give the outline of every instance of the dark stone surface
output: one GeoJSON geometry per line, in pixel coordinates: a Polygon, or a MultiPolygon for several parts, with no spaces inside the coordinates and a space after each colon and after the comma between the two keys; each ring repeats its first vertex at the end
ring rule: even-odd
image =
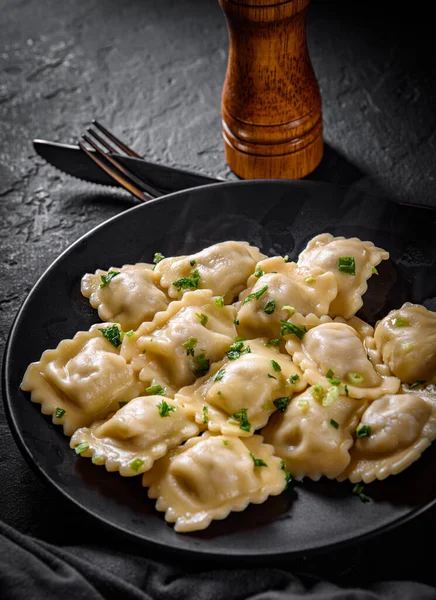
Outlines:
{"type": "MultiPolygon", "coordinates": [[[[132,204],[128,194],[80,182],[54,170],[35,155],[30,141],[37,137],[73,143],[93,118],[99,118],[150,160],[186,168],[214,176],[236,179],[225,164],[220,129],[220,98],[227,60],[227,36],[224,19],[216,0],[79,0],[0,0],[0,238],[2,265],[0,296],[1,349],[17,309],[37,278],[62,250],[89,229],[132,204]]],[[[323,97],[325,159],[310,177],[360,187],[407,202],[432,204],[436,196],[436,80],[431,62],[435,45],[429,17],[397,5],[394,10],[384,3],[363,5],[352,2],[313,2],[309,8],[307,32],[310,52],[323,97]]],[[[23,461],[2,414],[0,422],[0,467],[3,492],[0,504],[0,518],[21,530],[56,543],[67,537],[70,545],[93,539],[82,528],[75,529],[70,506],[43,485],[23,461]],[[48,528],[52,514],[71,514],[58,531],[48,528]]],[[[338,565],[336,575],[344,578],[358,571],[365,549],[357,549],[352,560],[338,565]]],[[[428,525],[421,525],[414,530],[417,543],[428,525]]],[[[401,578],[402,573],[394,570],[391,576],[401,578]]]]}

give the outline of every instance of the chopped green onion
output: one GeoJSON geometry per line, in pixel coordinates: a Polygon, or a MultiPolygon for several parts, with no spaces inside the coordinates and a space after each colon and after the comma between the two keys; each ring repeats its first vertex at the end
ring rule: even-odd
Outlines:
{"type": "Polygon", "coordinates": [[[66,412],[67,411],[59,407],[56,407],[55,410],[55,417],[59,419],[63,418],[65,416],[66,412]]]}
{"type": "Polygon", "coordinates": [[[129,337],[133,336],[135,332],[134,330],[130,330],[126,332],[125,331],[125,335],[129,337]]]}
{"type": "Polygon", "coordinates": [[[194,357],[194,367],[193,372],[196,377],[200,377],[204,375],[209,371],[210,365],[210,360],[205,357],[205,353],[203,350],[200,354],[194,357]]]}
{"type": "Polygon", "coordinates": [[[156,385],[150,386],[146,388],[146,392],[151,395],[165,395],[166,391],[167,390],[160,385],[158,384],[156,385]]]}
{"type": "Polygon", "coordinates": [[[192,271],[189,277],[183,277],[175,281],[171,284],[178,290],[176,291],[180,291],[183,289],[198,289],[198,282],[200,278],[199,270],[195,269],[197,270],[192,271]]]}
{"type": "Polygon", "coordinates": [[[202,313],[195,313],[195,317],[196,315],[200,320],[201,325],[205,327],[209,319],[210,318],[206,315],[202,313]]]}
{"type": "Polygon", "coordinates": [[[356,432],[356,437],[358,438],[369,437],[371,434],[371,427],[367,425],[361,425],[361,426],[356,432]]]}
{"type": "Polygon", "coordinates": [[[400,317],[399,317],[395,319],[393,324],[394,324],[395,327],[405,327],[410,325],[409,321],[407,319],[400,317]]]}
{"type": "Polygon", "coordinates": [[[268,378],[271,378],[277,380],[277,378],[269,373],[267,375],[268,378]]]}
{"type": "Polygon", "coordinates": [[[277,339],[273,339],[263,345],[267,346],[266,347],[279,347],[282,340],[283,339],[279,338],[277,339]]]}
{"type": "Polygon", "coordinates": [[[322,404],[324,407],[329,406],[335,402],[338,398],[339,396],[339,392],[337,387],[332,387],[327,390],[327,392],[325,396],[322,400],[322,404]]]}
{"type": "Polygon", "coordinates": [[[221,368],[217,373],[214,379],[215,382],[223,379],[225,373],[225,369],[223,368],[221,368]]]}
{"type": "Polygon", "coordinates": [[[344,384],[344,388],[345,396],[347,397],[349,396],[349,392],[347,384],[344,384]]]}
{"type": "Polygon", "coordinates": [[[188,340],[183,343],[182,345],[187,351],[187,355],[190,356],[188,355],[194,356],[194,349],[198,343],[198,338],[190,336],[188,340]]]}
{"type": "Polygon", "coordinates": [[[91,460],[93,464],[100,465],[104,463],[104,458],[103,456],[95,455],[93,456],[92,456],[91,460]]]}
{"type": "Polygon", "coordinates": [[[221,308],[224,307],[224,297],[222,296],[220,296],[216,298],[215,301],[216,306],[221,308]]]}
{"type": "Polygon", "coordinates": [[[248,409],[246,408],[241,408],[240,412],[238,413],[234,413],[232,416],[233,419],[240,420],[239,428],[245,431],[250,432],[251,428],[251,425],[248,420],[248,409]]]}
{"type": "Polygon", "coordinates": [[[295,384],[300,378],[298,374],[294,374],[290,376],[289,379],[288,379],[291,384],[295,384]]]}
{"type": "Polygon", "coordinates": [[[286,305],[282,307],[282,310],[284,310],[288,312],[290,317],[291,316],[294,314],[295,314],[296,310],[295,308],[289,305],[286,305]]]}
{"type": "Polygon", "coordinates": [[[364,486],[360,484],[356,484],[352,489],[352,493],[358,495],[362,502],[367,502],[371,499],[364,493],[364,486]]]}
{"type": "Polygon", "coordinates": [[[413,383],[414,384],[409,385],[409,390],[411,390],[417,388],[417,387],[425,384],[426,382],[424,380],[420,380],[413,383]]]}
{"type": "Polygon", "coordinates": [[[105,328],[99,328],[99,330],[106,339],[116,348],[121,345],[122,342],[121,337],[121,333],[119,329],[116,324],[114,324],[105,328]]]}
{"type": "Polygon", "coordinates": [[[330,379],[334,377],[334,373],[332,369],[329,369],[326,374],[326,378],[330,379]]]}
{"type": "Polygon", "coordinates": [[[330,425],[334,427],[336,429],[340,428],[339,427],[339,425],[334,419],[330,419],[330,425]]]}
{"type": "Polygon", "coordinates": [[[259,278],[264,275],[264,271],[259,267],[258,267],[255,272],[254,274],[256,278],[259,278]]]}
{"type": "Polygon", "coordinates": [[[250,452],[249,454],[253,461],[255,467],[266,467],[268,466],[263,460],[259,458],[255,458],[254,454],[250,452]]]}
{"type": "Polygon", "coordinates": [[[209,421],[208,410],[208,406],[203,406],[203,424],[207,424],[209,421]]]}
{"type": "Polygon", "coordinates": [[[222,396],[222,392],[220,389],[218,392],[217,390],[217,395],[222,396]]]}
{"type": "Polygon", "coordinates": [[[264,307],[263,310],[266,314],[273,314],[276,308],[276,301],[277,300],[273,299],[267,302],[264,307]]]}
{"type": "Polygon", "coordinates": [[[316,384],[318,385],[314,385],[311,389],[311,394],[314,399],[318,401],[322,401],[325,397],[326,396],[326,392],[325,388],[320,385],[316,384]]]}
{"type": "MultiPolygon", "coordinates": [[[[159,252],[156,252],[154,255],[154,257],[153,262],[155,266],[165,258],[165,256],[159,252]]],[[[154,266],[153,269],[155,268],[154,266]]]]}
{"type": "Polygon", "coordinates": [[[130,467],[134,472],[138,472],[138,471],[142,466],[144,463],[144,461],[139,458],[136,458],[135,460],[130,463],[130,467]]]}
{"type": "Polygon", "coordinates": [[[240,320],[236,319],[232,322],[236,325],[239,325],[239,321],[240,320]]]}
{"type": "Polygon", "coordinates": [[[352,275],[355,275],[355,261],[354,257],[340,257],[339,256],[337,265],[339,271],[352,275]]]}
{"type": "Polygon", "coordinates": [[[379,275],[377,268],[374,266],[372,266],[371,270],[372,274],[379,275]]]}
{"type": "Polygon", "coordinates": [[[223,445],[225,446],[229,446],[230,444],[230,440],[229,440],[225,439],[227,440],[222,440],[223,445]]]}
{"type": "Polygon", "coordinates": [[[244,299],[243,304],[255,299],[257,300],[268,290],[268,286],[266,285],[257,291],[250,294],[244,299]]]}
{"type": "Polygon", "coordinates": [[[281,463],[280,468],[284,473],[285,479],[286,484],[285,489],[288,489],[289,485],[293,478],[290,472],[286,470],[285,465],[285,463],[282,459],[281,463]]]}
{"type": "Polygon", "coordinates": [[[157,404],[158,412],[159,410],[159,415],[162,417],[168,417],[170,416],[170,412],[176,411],[176,407],[170,405],[164,400],[162,400],[161,403],[157,404]]]}
{"type": "Polygon", "coordinates": [[[190,261],[190,265],[191,267],[195,266],[196,262],[194,259],[190,261]]]}
{"type": "Polygon", "coordinates": [[[278,398],[273,401],[273,403],[278,410],[278,411],[284,413],[290,402],[292,398],[288,397],[284,397],[282,398],[278,398]]]}
{"type": "Polygon", "coordinates": [[[310,404],[308,400],[306,399],[301,399],[297,401],[297,405],[299,408],[306,409],[308,408],[310,404]]]}
{"type": "Polygon", "coordinates": [[[287,263],[289,260],[289,256],[287,255],[286,254],[283,258],[285,263],[287,263]]]}
{"type": "Polygon", "coordinates": [[[316,278],[315,278],[312,276],[307,276],[304,280],[306,284],[312,284],[316,282],[316,278]]]}
{"type": "Polygon", "coordinates": [[[231,345],[229,350],[226,354],[230,360],[234,360],[238,359],[241,355],[252,352],[249,346],[245,347],[244,346],[244,342],[242,341],[238,341],[231,345]]]}
{"type": "Polygon", "coordinates": [[[109,271],[107,275],[102,275],[101,278],[100,288],[103,288],[109,285],[113,278],[120,274],[120,272],[113,271],[109,271]]]}
{"type": "Polygon", "coordinates": [[[280,333],[282,336],[287,335],[293,334],[297,336],[300,340],[302,340],[306,332],[306,328],[305,327],[301,328],[293,324],[283,320],[280,320],[281,328],[280,333]]]}
{"type": "Polygon", "coordinates": [[[346,375],[348,379],[351,384],[358,385],[364,382],[364,376],[359,373],[354,372],[350,372],[346,375]]]}
{"type": "Polygon", "coordinates": [[[280,366],[275,360],[271,360],[271,364],[274,370],[274,371],[279,372],[281,371],[281,367],[280,366]]]}
{"type": "Polygon", "coordinates": [[[76,454],[81,454],[89,448],[89,443],[86,441],[84,441],[75,446],[75,450],[76,454]]]}

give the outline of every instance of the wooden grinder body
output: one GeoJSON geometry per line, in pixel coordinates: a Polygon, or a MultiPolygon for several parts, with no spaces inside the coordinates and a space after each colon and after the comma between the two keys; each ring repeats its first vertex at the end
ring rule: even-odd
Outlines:
{"type": "Polygon", "coordinates": [[[323,152],[321,98],[318,83],[311,64],[306,41],[306,13],[310,0],[234,0],[219,0],[227,21],[229,36],[229,54],[227,71],[222,96],[222,123],[226,160],[232,170],[243,179],[268,178],[300,179],[314,170],[321,160],[323,152]]]}

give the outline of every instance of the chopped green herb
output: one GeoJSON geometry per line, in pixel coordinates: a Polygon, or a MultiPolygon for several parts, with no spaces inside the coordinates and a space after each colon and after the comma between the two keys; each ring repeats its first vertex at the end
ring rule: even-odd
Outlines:
{"type": "Polygon", "coordinates": [[[258,267],[255,272],[254,274],[256,278],[259,278],[264,275],[264,271],[259,267],[258,267]]]}
{"type": "Polygon", "coordinates": [[[75,450],[76,454],[81,454],[89,448],[89,443],[86,441],[84,441],[75,446],[75,450]]]}
{"type": "Polygon", "coordinates": [[[283,339],[279,338],[277,339],[273,339],[263,345],[267,346],[266,347],[279,347],[282,340],[283,339]]]}
{"type": "Polygon", "coordinates": [[[325,396],[322,400],[322,405],[325,406],[329,406],[335,402],[338,398],[339,396],[339,392],[337,387],[332,387],[327,390],[327,392],[325,396]]]}
{"type": "Polygon", "coordinates": [[[101,278],[100,288],[103,288],[109,285],[113,278],[120,274],[120,272],[113,271],[109,271],[107,275],[102,275],[101,278]]]}
{"type": "Polygon", "coordinates": [[[426,382],[424,380],[420,380],[415,382],[414,383],[409,385],[409,390],[415,389],[416,388],[420,386],[425,384],[426,382]]]}
{"type": "Polygon", "coordinates": [[[218,392],[217,390],[217,395],[222,396],[222,393],[220,389],[218,392]]]}
{"type": "Polygon", "coordinates": [[[274,360],[270,360],[271,364],[274,370],[274,371],[279,372],[281,371],[281,366],[274,360]]]}
{"type": "Polygon", "coordinates": [[[294,314],[295,314],[296,310],[295,308],[289,305],[286,305],[282,307],[282,310],[284,310],[288,312],[290,317],[291,316],[294,314]]]}
{"type": "Polygon", "coordinates": [[[241,355],[252,352],[249,346],[245,347],[244,346],[244,342],[242,341],[238,341],[231,345],[229,350],[226,354],[230,360],[234,360],[238,359],[241,355]]]}
{"type": "Polygon", "coordinates": [[[55,417],[59,419],[63,418],[65,416],[66,412],[67,411],[59,407],[56,407],[55,410],[55,417]]]}
{"type": "Polygon", "coordinates": [[[205,353],[203,350],[200,354],[194,357],[194,367],[193,372],[196,377],[200,377],[204,375],[209,371],[210,365],[210,360],[205,357],[205,353]]]}
{"type": "Polygon", "coordinates": [[[277,300],[273,299],[267,302],[264,307],[263,310],[266,314],[273,314],[276,308],[276,301],[277,300]]]}
{"type": "Polygon", "coordinates": [[[202,313],[195,313],[195,317],[196,316],[199,318],[201,325],[205,327],[209,319],[210,318],[206,315],[202,313]]]}
{"type": "Polygon", "coordinates": [[[100,465],[104,463],[104,458],[103,456],[94,455],[91,459],[93,464],[100,465]]]}
{"type": "Polygon", "coordinates": [[[283,320],[280,320],[281,328],[280,333],[282,336],[287,335],[293,334],[297,336],[300,340],[303,339],[304,336],[306,332],[306,328],[305,327],[301,328],[293,324],[283,320]]]}
{"type": "Polygon", "coordinates": [[[244,342],[245,340],[246,339],[240,336],[235,336],[234,341],[237,342],[244,342]]]}
{"type": "Polygon", "coordinates": [[[197,270],[192,271],[189,277],[183,277],[178,280],[173,282],[172,284],[179,292],[183,289],[198,289],[198,282],[200,278],[199,270],[195,269],[197,270]]]}
{"type": "Polygon", "coordinates": [[[194,337],[191,336],[187,341],[182,344],[182,345],[186,350],[188,355],[194,356],[194,349],[198,343],[198,338],[194,337]]]}
{"type": "Polygon", "coordinates": [[[312,284],[316,282],[316,278],[310,275],[311,276],[307,276],[304,280],[306,284],[312,284]]]}
{"type": "Polygon", "coordinates": [[[372,274],[380,275],[379,274],[377,268],[374,266],[372,266],[371,270],[372,274]]]}
{"type": "Polygon", "coordinates": [[[341,382],[339,379],[332,378],[329,378],[328,380],[331,385],[338,386],[342,383],[341,382]]]}
{"type": "Polygon", "coordinates": [[[340,428],[339,427],[339,425],[334,419],[330,419],[330,425],[334,427],[336,429],[340,428]]]}
{"type": "Polygon", "coordinates": [[[326,378],[328,378],[329,379],[334,377],[334,373],[332,369],[329,369],[326,374],[326,378]]]}
{"type": "Polygon", "coordinates": [[[170,412],[176,411],[176,407],[170,405],[164,400],[162,400],[157,406],[159,413],[160,417],[168,417],[170,416],[170,412]]]}
{"type": "Polygon", "coordinates": [[[254,454],[250,452],[249,454],[253,461],[255,467],[266,467],[268,466],[263,460],[259,458],[255,458],[254,454]]]}
{"type": "Polygon", "coordinates": [[[124,401],[121,401],[117,404],[119,404],[119,409],[120,409],[126,405],[128,403],[124,401]]]}
{"type": "Polygon", "coordinates": [[[371,427],[367,425],[361,425],[359,429],[356,432],[356,437],[358,438],[369,437],[371,434],[371,427]]]}
{"type": "Polygon", "coordinates": [[[294,374],[290,376],[289,379],[288,379],[291,384],[295,384],[300,378],[298,374],[294,374]]]}
{"type": "Polygon", "coordinates": [[[352,275],[355,275],[355,261],[354,257],[340,257],[339,256],[337,265],[339,271],[352,275]]]}
{"type": "Polygon", "coordinates": [[[104,328],[100,328],[99,330],[106,339],[116,348],[121,345],[122,341],[121,340],[121,332],[115,323],[111,326],[104,328]]]}
{"type": "Polygon", "coordinates": [[[289,257],[290,256],[286,255],[282,258],[284,258],[284,262],[287,263],[289,261],[289,257]]]}
{"type": "Polygon", "coordinates": [[[344,388],[345,396],[348,397],[349,395],[348,387],[347,384],[344,384],[344,388]]]}
{"type": "Polygon", "coordinates": [[[281,397],[283,398],[278,398],[273,401],[274,406],[278,409],[278,411],[284,413],[290,402],[292,398],[288,397],[281,397]]]}
{"type": "Polygon", "coordinates": [[[248,420],[248,409],[246,408],[241,408],[240,412],[238,413],[233,413],[232,418],[240,421],[239,427],[240,429],[245,431],[250,432],[251,428],[251,425],[248,420]]]}
{"type": "Polygon", "coordinates": [[[214,379],[214,381],[221,381],[223,378],[225,373],[225,369],[223,368],[221,368],[217,373],[214,379]]]}
{"type": "Polygon", "coordinates": [[[130,330],[126,332],[125,331],[125,335],[129,337],[133,336],[135,332],[134,330],[130,330]]]}
{"type": "Polygon", "coordinates": [[[224,307],[224,297],[222,296],[220,296],[216,298],[215,301],[216,306],[221,308],[224,307]]]}
{"type": "Polygon", "coordinates": [[[222,440],[223,445],[225,446],[229,446],[230,444],[230,440],[222,440]]]}
{"type": "Polygon", "coordinates": [[[399,317],[395,319],[393,324],[394,324],[395,327],[405,327],[410,325],[409,321],[407,319],[400,317],[399,317]]]}
{"type": "Polygon", "coordinates": [[[363,383],[364,379],[363,375],[359,373],[354,372],[350,372],[346,375],[350,383],[356,385],[363,383]]]}
{"type": "Polygon", "coordinates": [[[360,484],[356,484],[352,489],[352,493],[358,495],[362,502],[367,502],[371,499],[364,493],[364,486],[360,484]]]}
{"type": "Polygon", "coordinates": [[[269,373],[267,375],[268,378],[271,378],[277,380],[277,378],[269,373]]]}
{"type": "Polygon", "coordinates": [[[232,322],[236,325],[239,325],[239,321],[240,320],[236,319],[232,322]]]}
{"type": "Polygon", "coordinates": [[[195,266],[196,262],[194,259],[190,261],[190,265],[191,267],[195,266]]]}
{"type": "Polygon", "coordinates": [[[209,422],[208,410],[208,406],[203,406],[203,423],[206,424],[209,422]]]}
{"type": "Polygon", "coordinates": [[[311,394],[314,399],[318,401],[322,401],[325,397],[326,396],[326,392],[325,388],[320,385],[314,385],[311,389],[311,394]]]}
{"type": "Polygon", "coordinates": [[[138,472],[144,463],[143,459],[137,458],[135,460],[130,463],[130,469],[134,471],[134,472],[138,472]]]}
{"type": "Polygon", "coordinates": [[[156,385],[150,386],[146,388],[146,392],[151,395],[165,395],[166,391],[167,390],[160,385],[158,384],[156,385]]]}
{"type": "MultiPolygon", "coordinates": [[[[154,255],[154,257],[153,262],[155,266],[165,258],[165,256],[159,252],[156,252],[154,255]]],[[[155,268],[154,266],[153,269],[155,268]]]]}
{"type": "Polygon", "coordinates": [[[309,407],[309,401],[306,399],[301,399],[297,401],[297,406],[300,408],[305,409],[309,407]]]}
{"type": "Polygon", "coordinates": [[[290,472],[286,470],[285,466],[285,462],[282,460],[280,468],[284,473],[286,484],[285,489],[288,489],[289,485],[293,478],[290,472]]]}
{"type": "Polygon", "coordinates": [[[268,286],[266,285],[259,290],[250,294],[244,299],[243,304],[255,299],[257,300],[268,290],[268,286]]]}

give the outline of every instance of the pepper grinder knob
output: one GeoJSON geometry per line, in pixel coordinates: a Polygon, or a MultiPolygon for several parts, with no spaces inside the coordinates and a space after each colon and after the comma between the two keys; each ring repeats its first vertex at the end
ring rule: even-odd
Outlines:
{"type": "Polygon", "coordinates": [[[318,83],[312,67],[306,40],[306,14],[310,0],[218,0],[226,18],[229,36],[229,53],[227,71],[223,88],[221,105],[223,134],[226,160],[233,172],[243,179],[272,178],[300,179],[314,170],[321,160],[323,154],[321,97],[318,83]]]}

